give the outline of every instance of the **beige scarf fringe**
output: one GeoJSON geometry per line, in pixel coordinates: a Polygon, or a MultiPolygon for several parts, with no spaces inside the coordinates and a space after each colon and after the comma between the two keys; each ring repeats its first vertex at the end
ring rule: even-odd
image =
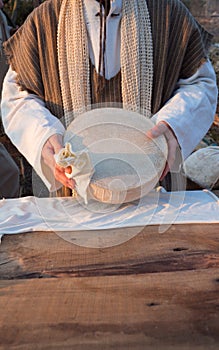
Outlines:
{"type": "MultiPolygon", "coordinates": [[[[153,75],[153,47],[150,18],[146,0],[140,0],[136,1],[130,0],[123,1],[121,28],[121,67],[123,108],[129,110],[140,112],[148,117],[151,117],[151,106],[153,75]]],[[[59,70],[65,123],[66,128],[76,116],[89,109],[91,105],[90,87],[89,56],[86,26],[84,18],[83,0],[64,0],[62,4],[59,19],[57,43],[58,41],[58,54],[59,70]]]]}

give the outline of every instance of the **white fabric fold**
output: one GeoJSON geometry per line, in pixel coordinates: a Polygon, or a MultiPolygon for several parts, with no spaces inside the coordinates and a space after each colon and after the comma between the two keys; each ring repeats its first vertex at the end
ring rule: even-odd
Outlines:
{"type": "Polygon", "coordinates": [[[219,199],[211,192],[206,190],[200,191],[162,192],[162,191],[154,190],[139,201],[118,206],[105,204],[90,200],[86,206],[83,201],[75,200],[71,198],[48,198],[26,197],[15,199],[4,199],[0,201],[0,236],[4,234],[14,234],[37,231],[52,231],[56,232],[77,231],[92,231],[112,229],[126,227],[143,227],[147,225],[164,225],[192,223],[219,223],[219,199]]]}
{"type": "Polygon", "coordinates": [[[87,204],[87,189],[94,171],[91,163],[90,158],[87,152],[80,152],[74,153],[72,149],[71,144],[67,142],[64,148],[59,151],[59,153],[54,156],[56,163],[60,166],[65,168],[70,166],[72,170],[70,174],[66,172],[65,175],[70,179],[74,179],[76,183],[76,189],[78,193],[84,200],[85,204],[87,204]]]}

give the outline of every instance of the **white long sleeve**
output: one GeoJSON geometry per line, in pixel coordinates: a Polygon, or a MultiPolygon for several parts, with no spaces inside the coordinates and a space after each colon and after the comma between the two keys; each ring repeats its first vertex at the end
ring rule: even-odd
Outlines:
{"type": "Polygon", "coordinates": [[[160,121],[166,121],[174,132],[177,138],[184,159],[188,157],[209,129],[213,122],[217,104],[217,89],[215,72],[210,62],[208,60],[200,67],[194,75],[187,79],[183,79],[179,80],[173,97],[166,103],[164,107],[159,110],[152,118],[157,124],[160,121]]]}
{"type": "Polygon", "coordinates": [[[35,95],[31,94],[26,91],[22,91],[16,83],[16,74],[10,67],[4,81],[2,93],[2,101],[1,105],[3,125],[7,134],[11,140],[32,166],[50,191],[54,191],[54,178],[49,169],[41,160],[41,154],[43,146],[49,137],[55,134],[64,134],[65,129],[61,122],[45,107],[45,103],[35,95]]]}

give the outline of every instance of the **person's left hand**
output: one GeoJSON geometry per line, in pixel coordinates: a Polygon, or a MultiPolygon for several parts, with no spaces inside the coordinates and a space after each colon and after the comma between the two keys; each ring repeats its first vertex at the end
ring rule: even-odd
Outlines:
{"type": "Polygon", "coordinates": [[[58,153],[63,147],[62,135],[57,134],[53,134],[55,135],[50,136],[48,140],[45,143],[42,149],[42,158],[44,162],[51,170],[54,175],[54,178],[59,182],[66,187],[73,189],[74,189],[75,185],[75,183],[74,179],[68,179],[66,176],[66,172],[70,174],[72,170],[71,167],[64,168],[58,165],[55,161],[54,155],[58,153]]]}
{"type": "Polygon", "coordinates": [[[170,127],[165,121],[161,121],[146,133],[146,135],[150,138],[156,138],[161,135],[164,135],[167,141],[168,147],[168,153],[166,165],[164,170],[161,176],[160,180],[164,180],[163,179],[171,169],[174,163],[176,155],[176,151],[179,146],[176,138],[175,135],[170,127]]]}

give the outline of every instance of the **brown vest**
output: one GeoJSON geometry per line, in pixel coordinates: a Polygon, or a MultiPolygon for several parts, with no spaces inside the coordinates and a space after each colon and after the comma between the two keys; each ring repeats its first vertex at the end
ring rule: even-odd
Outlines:
{"type": "Polygon", "coordinates": [[[91,66],[90,73],[91,77],[90,82],[91,80],[91,101],[92,105],[99,106],[114,103],[122,104],[121,83],[121,72],[120,72],[114,77],[109,80],[106,79],[102,76],[97,73],[95,68],[92,64],[91,66]]]}

